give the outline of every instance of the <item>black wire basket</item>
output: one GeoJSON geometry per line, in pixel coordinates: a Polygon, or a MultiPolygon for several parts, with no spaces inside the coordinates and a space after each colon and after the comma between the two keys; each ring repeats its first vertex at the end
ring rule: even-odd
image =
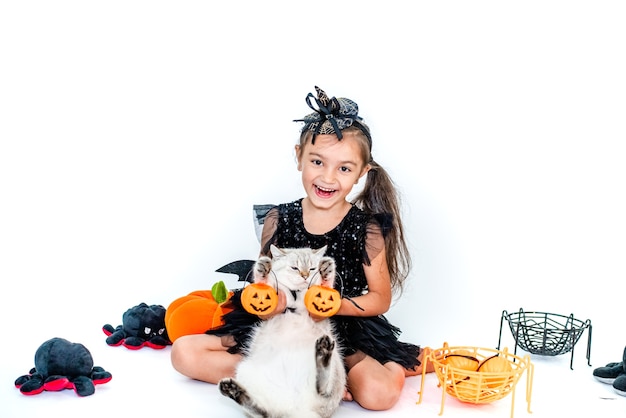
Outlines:
{"type": "Polygon", "coordinates": [[[518,346],[528,353],[546,356],[557,356],[571,352],[570,369],[573,369],[574,347],[586,329],[588,329],[587,349],[586,356],[588,365],[590,366],[591,338],[592,328],[590,320],[582,321],[575,318],[572,314],[568,316],[544,312],[527,312],[521,309],[517,312],[509,313],[506,310],[502,312],[498,345],[500,349],[503,325],[505,318],[508,323],[516,344],[514,354],[516,354],[518,346]]]}

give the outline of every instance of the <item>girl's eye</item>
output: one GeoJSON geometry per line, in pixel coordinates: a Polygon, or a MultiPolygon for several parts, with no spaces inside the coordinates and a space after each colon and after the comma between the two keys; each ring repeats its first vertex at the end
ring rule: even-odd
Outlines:
{"type": "Polygon", "coordinates": [[[346,167],[341,167],[340,170],[342,172],[347,173],[351,171],[350,168],[346,167]]]}
{"type": "Polygon", "coordinates": [[[321,160],[312,160],[312,163],[315,165],[320,165],[322,164],[321,160]]]}

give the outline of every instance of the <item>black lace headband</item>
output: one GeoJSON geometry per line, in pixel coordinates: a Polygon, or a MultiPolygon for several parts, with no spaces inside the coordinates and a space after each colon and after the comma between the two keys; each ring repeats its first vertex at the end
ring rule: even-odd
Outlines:
{"type": "Polygon", "coordinates": [[[335,134],[340,141],[343,137],[342,130],[354,125],[363,132],[369,141],[370,152],[372,143],[371,137],[368,127],[361,122],[362,118],[358,114],[358,105],[352,100],[345,98],[329,98],[327,94],[316,85],[317,98],[310,92],[306,98],[306,104],[315,111],[301,119],[297,119],[293,122],[305,122],[301,132],[309,131],[313,132],[312,143],[315,141],[315,137],[319,134],[335,134]],[[315,100],[317,108],[311,103],[311,99],[315,100]]]}

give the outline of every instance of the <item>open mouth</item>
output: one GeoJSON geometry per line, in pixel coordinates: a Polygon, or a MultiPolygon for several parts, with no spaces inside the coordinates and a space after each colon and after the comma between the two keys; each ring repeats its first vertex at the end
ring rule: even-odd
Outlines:
{"type": "Polygon", "coordinates": [[[332,189],[323,188],[318,186],[315,186],[316,194],[321,197],[326,198],[327,198],[333,195],[336,190],[332,189]]]}

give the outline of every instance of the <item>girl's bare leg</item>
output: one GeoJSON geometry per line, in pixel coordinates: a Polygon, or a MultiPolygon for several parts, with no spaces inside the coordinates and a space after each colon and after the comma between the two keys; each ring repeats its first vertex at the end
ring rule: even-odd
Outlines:
{"type": "MultiPolygon", "coordinates": [[[[354,400],[360,404],[363,408],[373,410],[386,410],[392,408],[396,403],[400,396],[404,385],[405,377],[405,369],[397,363],[389,362],[383,365],[374,359],[361,353],[356,353],[355,357],[351,356],[346,359],[346,363],[349,368],[348,375],[348,390],[354,400]]],[[[347,395],[343,398],[347,400],[351,397],[347,395]]]]}
{"type": "Polygon", "coordinates": [[[180,337],[173,343],[171,351],[171,361],[175,370],[188,377],[194,379],[216,384],[223,378],[234,376],[236,367],[241,358],[240,354],[231,354],[226,351],[232,343],[232,339],[228,337],[220,337],[212,335],[202,334],[190,335],[180,337]]]}

